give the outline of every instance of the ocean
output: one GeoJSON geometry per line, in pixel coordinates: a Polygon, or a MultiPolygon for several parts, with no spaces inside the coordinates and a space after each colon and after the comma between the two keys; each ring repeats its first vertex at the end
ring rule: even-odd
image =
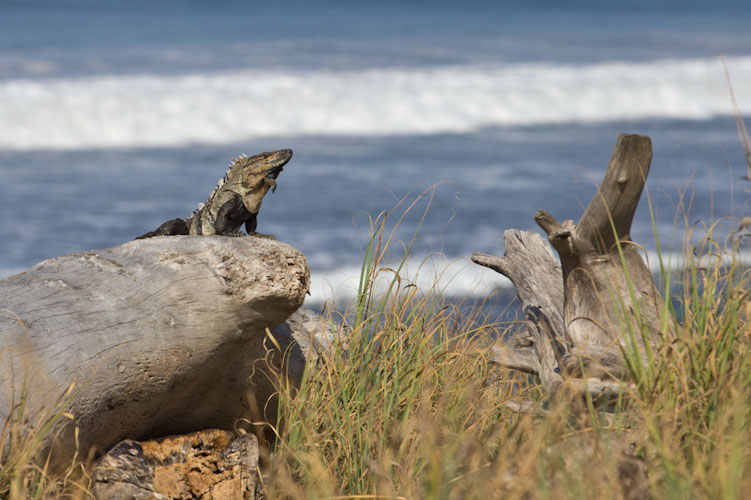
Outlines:
{"type": "Polygon", "coordinates": [[[372,219],[387,210],[390,224],[398,220],[404,207],[418,200],[397,230],[391,259],[398,259],[419,228],[407,269],[422,284],[439,278],[444,294],[455,297],[511,294],[507,280],[468,261],[474,250],[502,256],[504,229],[538,230],[532,216],[542,207],[560,219],[578,219],[601,180],[619,132],[651,135],[655,152],[647,187],[631,231],[656,267],[656,235],[666,256],[679,253],[687,228],[700,237],[703,228],[724,217],[739,218],[751,214],[749,171],[739,139],[725,69],[729,72],[741,112],[751,108],[751,2],[635,1],[619,7],[596,1],[415,1],[229,2],[115,0],[1,1],[0,13],[0,279],[52,257],[122,244],[172,218],[186,216],[205,199],[233,156],[291,147],[295,155],[279,178],[277,191],[264,200],[257,229],[303,251],[312,270],[311,308],[335,296],[340,305],[353,298],[372,219]]]}

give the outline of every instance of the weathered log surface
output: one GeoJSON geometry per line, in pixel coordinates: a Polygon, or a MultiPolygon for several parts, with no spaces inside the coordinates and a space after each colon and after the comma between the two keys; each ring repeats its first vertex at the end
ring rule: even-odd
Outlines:
{"type": "Polygon", "coordinates": [[[498,257],[481,253],[473,253],[472,260],[476,263],[492,269],[509,278],[514,285],[527,319],[528,325],[527,330],[532,340],[532,346],[537,362],[536,373],[530,358],[530,348],[524,349],[509,347],[497,347],[494,353],[497,362],[524,372],[538,374],[545,388],[552,389],[561,379],[557,369],[559,359],[567,353],[563,316],[564,295],[561,268],[548,243],[539,234],[513,229],[504,232],[504,257],[498,257]]]}
{"type": "MultiPolygon", "coordinates": [[[[55,258],[41,263],[29,271],[0,280],[0,420],[8,416],[12,389],[18,397],[24,374],[29,375],[27,411],[34,414],[50,407],[73,381],[77,384],[70,411],[76,417],[82,456],[92,447],[102,452],[125,438],[138,439],[190,432],[206,428],[234,429],[240,417],[257,421],[275,387],[259,369],[274,343],[269,342],[266,329],[280,324],[301,306],[309,286],[309,272],[304,256],[292,247],[275,241],[256,237],[231,238],[177,236],[133,241],[116,247],[55,258]]],[[[61,458],[73,452],[71,426],[60,437],[61,458]]],[[[276,330],[276,341],[284,351],[292,340],[288,330],[276,330]]]]}
{"type": "Polygon", "coordinates": [[[538,356],[533,346],[515,347],[501,342],[491,348],[491,361],[499,365],[529,374],[536,375],[540,375],[540,365],[538,356]]]}
{"type": "Polygon", "coordinates": [[[294,339],[296,346],[300,351],[306,365],[315,364],[321,356],[331,352],[337,343],[341,344],[341,339],[337,339],[337,333],[332,325],[321,315],[305,307],[299,309],[284,322],[271,330],[275,337],[279,336],[284,339],[290,337],[294,339]]]}

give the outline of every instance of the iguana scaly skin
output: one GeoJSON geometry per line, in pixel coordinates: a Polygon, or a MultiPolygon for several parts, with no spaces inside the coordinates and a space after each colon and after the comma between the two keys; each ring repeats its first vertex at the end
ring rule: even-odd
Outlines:
{"type": "Polygon", "coordinates": [[[248,233],[254,233],[257,226],[257,216],[263,198],[270,188],[274,192],[276,185],[276,179],[293,154],[289,148],[279,151],[264,153],[249,157],[243,155],[233,160],[225,175],[218,183],[206,202],[202,204],[186,220],[176,219],[165,222],[158,229],[135,238],[140,239],[160,235],[237,235],[244,223],[248,233]]]}

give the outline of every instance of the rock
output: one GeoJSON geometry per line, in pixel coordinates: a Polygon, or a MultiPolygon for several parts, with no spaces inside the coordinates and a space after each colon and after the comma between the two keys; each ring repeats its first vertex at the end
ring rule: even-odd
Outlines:
{"type": "Polygon", "coordinates": [[[144,454],[141,444],[131,440],[125,440],[120,443],[101,459],[97,467],[92,471],[92,491],[96,498],[115,500],[125,499],[142,500],[161,498],[155,494],[153,483],[154,477],[154,465],[144,454]]]}
{"type": "Polygon", "coordinates": [[[97,499],[106,500],[134,499],[139,500],[174,499],[195,499],[204,500],[237,499],[249,500],[255,498],[256,480],[259,454],[258,441],[253,434],[243,434],[236,438],[229,431],[215,430],[204,430],[187,435],[162,438],[141,443],[128,440],[121,442],[99,461],[92,473],[92,492],[97,499]]]}

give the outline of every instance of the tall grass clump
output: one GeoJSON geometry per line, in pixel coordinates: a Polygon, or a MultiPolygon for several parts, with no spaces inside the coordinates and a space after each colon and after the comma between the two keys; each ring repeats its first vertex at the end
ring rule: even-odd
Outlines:
{"type": "Polygon", "coordinates": [[[75,499],[92,498],[88,492],[88,480],[80,461],[74,453],[74,459],[61,470],[55,470],[50,461],[49,445],[64,426],[75,418],[67,410],[72,400],[75,384],[72,384],[51,408],[32,414],[29,410],[29,380],[25,375],[18,391],[13,391],[10,398],[10,411],[0,431],[0,499],[13,500],[67,498],[75,499]]]}
{"type": "MultiPolygon", "coordinates": [[[[282,390],[281,409],[285,422],[272,463],[272,472],[267,486],[270,497],[329,498],[355,493],[385,497],[438,498],[448,491],[465,488],[475,471],[485,466],[504,438],[498,435],[500,421],[513,417],[496,403],[511,397],[512,382],[493,373],[486,358],[486,345],[471,340],[476,337],[498,335],[497,324],[487,323],[477,326],[472,317],[462,318],[460,306],[446,303],[437,287],[422,291],[406,276],[407,256],[414,239],[406,245],[402,260],[387,268],[384,257],[404,214],[389,233],[389,214],[383,213],[372,222],[372,232],[365,253],[357,296],[350,308],[340,314],[330,313],[329,320],[339,335],[334,348],[314,367],[307,370],[298,392],[282,390]]],[[[404,212],[414,208],[425,192],[404,212]]]]}
{"type": "MultiPolygon", "coordinates": [[[[751,471],[751,271],[748,260],[750,236],[742,221],[722,220],[709,226],[696,243],[687,246],[681,281],[673,301],[679,306],[673,313],[675,337],[666,338],[654,363],[655,378],[644,386],[638,402],[648,436],[647,442],[653,447],[655,470],[653,476],[661,492],[674,496],[725,498],[745,498],[751,495],[751,479],[746,472],[751,471]],[[735,224],[735,230],[722,230],[728,224],[735,224]]],[[[694,230],[688,229],[686,242],[692,242],[694,230]]]]}

